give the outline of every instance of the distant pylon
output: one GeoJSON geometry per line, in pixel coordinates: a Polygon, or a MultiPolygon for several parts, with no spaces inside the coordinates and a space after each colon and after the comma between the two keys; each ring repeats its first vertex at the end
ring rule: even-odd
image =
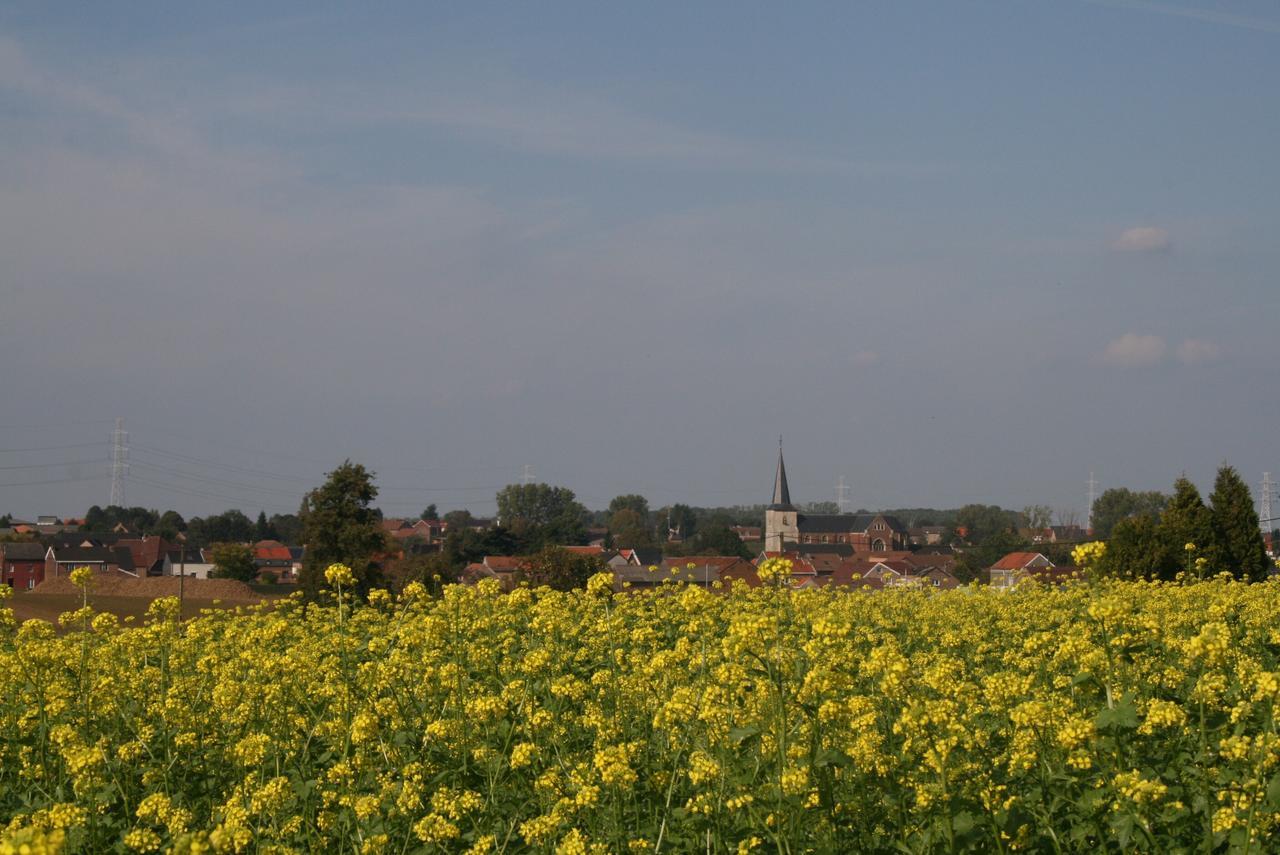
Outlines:
{"type": "Polygon", "coordinates": [[[109,505],[121,507],[125,506],[125,479],[128,469],[128,434],[123,428],[124,418],[116,418],[115,427],[112,433],[111,470],[111,492],[109,505]]]}
{"type": "Polygon", "coordinates": [[[1097,489],[1098,483],[1094,475],[1093,470],[1090,470],[1088,483],[1088,502],[1086,516],[1086,530],[1092,532],[1092,517],[1093,509],[1097,496],[1097,489]]]}
{"type": "Polygon", "coordinates": [[[1260,525],[1263,532],[1271,532],[1274,527],[1273,523],[1274,519],[1272,509],[1272,499],[1275,489],[1269,472],[1264,472],[1261,487],[1260,518],[1260,525]]]}
{"type": "Polygon", "coordinates": [[[526,485],[532,484],[534,481],[533,465],[527,464],[523,466],[522,477],[522,483],[526,485]]]}
{"type": "Polygon", "coordinates": [[[836,500],[838,511],[842,514],[846,512],[848,503],[847,499],[847,495],[850,488],[846,485],[844,476],[840,476],[839,482],[836,486],[836,500]]]}

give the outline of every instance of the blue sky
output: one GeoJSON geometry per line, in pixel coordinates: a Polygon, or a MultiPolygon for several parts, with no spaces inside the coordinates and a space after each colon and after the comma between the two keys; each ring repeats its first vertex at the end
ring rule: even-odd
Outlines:
{"type": "Polygon", "coordinates": [[[0,347],[6,401],[0,431],[1,512],[70,514],[107,499],[104,442],[113,417],[125,417],[136,447],[129,502],[205,514],[229,506],[292,511],[303,488],[348,455],[379,472],[389,512],[415,512],[428,502],[490,510],[493,491],[531,465],[539,479],[571,486],[593,507],[622,492],[644,492],[654,505],[765,502],[776,434],[785,433],[796,501],[827,500],[843,475],[855,506],[1043,503],[1082,514],[1089,469],[1106,485],[1164,489],[1183,470],[1206,488],[1218,464],[1232,462],[1253,482],[1280,464],[1272,442],[1280,213],[1279,8],[1264,2],[1009,2],[812,4],[381,4],[373,11],[344,4],[2,4],[0,10],[0,347]]]}

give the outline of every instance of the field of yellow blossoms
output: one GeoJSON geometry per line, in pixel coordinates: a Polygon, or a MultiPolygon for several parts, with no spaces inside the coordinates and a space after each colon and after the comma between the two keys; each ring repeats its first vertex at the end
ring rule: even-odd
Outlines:
{"type": "MultiPolygon", "coordinates": [[[[674,585],[646,594],[616,594],[603,574],[581,592],[448,586],[437,599],[415,584],[398,597],[376,591],[358,605],[340,593],[322,607],[291,599],[273,607],[177,622],[174,601],[157,601],[145,626],[126,626],[85,609],[64,616],[65,632],[0,611],[0,853],[62,851],[288,852],[1133,852],[1276,851],[1280,832],[1280,741],[1275,726],[1280,684],[1280,583],[1248,585],[1221,579],[1183,585],[1116,581],[1052,590],[842,593],[765,587],[718,592],[674,585]]],[[[338,568],[329,578],[338,591],[352,580],[338,568]]]]}

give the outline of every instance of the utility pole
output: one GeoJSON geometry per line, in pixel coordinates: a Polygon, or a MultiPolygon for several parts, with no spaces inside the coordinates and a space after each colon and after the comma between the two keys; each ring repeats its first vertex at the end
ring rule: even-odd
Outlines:
{"type": "Polygon", "coordinates": [[[850,488],[846,485],[844,476],[842,474],[836,487],[837,504],[839,513],[843,514],[847,512],[847,495],[850,488]]]}
{"type": "Polygon", "coordinates": [[[182,611],[184,599],[185,573],[185,562],[186,546],[184,541],[180,546],[180,574],[179,597],[180,604],[179,613],[179,621],[182,617],[182,611]]]}
{"type": "Polygon", "coordinates": [[[1097,497],[1097,491],[1098,483],[1094,475],[1093,470],[1090,470],[1088,483],[1088,502],[1086,518],[1086,531],[1092,532],[1092,519],[1093,507],[1097,497]]]}
{"type": "Polygon", "coordinates": [[[120,507],[125,506],[125,479],[128,469],[128,433],[123,430],[124,418],[116,418],[115,423],[115,428],[112,433],[111,470],[111,486],[110,505],[120,507]]]}

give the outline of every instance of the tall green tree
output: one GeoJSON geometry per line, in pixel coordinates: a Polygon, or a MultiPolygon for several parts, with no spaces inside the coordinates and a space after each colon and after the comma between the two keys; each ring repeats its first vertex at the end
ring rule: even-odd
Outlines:
{"type": "Polygon", "coordinates": [[[642,515],[632,508],[623,507],[610,514],[608,525],[609,533],[614,548],[631,548],[652,546],[654,542],[653,532],[646,515],[642,515]]]}
{"type": "Polygon", "coordinates": [[[686,545],[691,547],[684,550],[685,554],[698,555],[734,556],[746,559],[753,558],[752,554],[738,534],[733,531],[727,522],[721,519],[713,519],[700,529],[691,542],[686,541],[686,545]]]}
{"type": "Polygon", "coordinates": [[[1145,513],[1139,515],[1126,517],[1118,521],[1113,528],[1104,554],[1097,569],[1101,575],[1127,579],[1155,579],[1167,576],[1171,567],[1176,567],[1181,558],[1181,544],[1175,549],[1161,530],[1159,519],[1155,514],[1145,513]]]}
{"type": "Polygon", "coordinates": [[[220,542],[245,542],[252,539],[253,523],[247,516],[237,509],[230,509],[222,513],[205,518],[196,517],[188,522],[188,541],[194,545],[210,544],[220,542]]]}
{"type": "Polygon", "coordinates": [[[448,555],[442,551],[428,554],[411,554],[396,562],[388,580],[395,589],[399,590],[409,583],[415,581],[421,583],[434,595],[439,595],[446,584],[457,583],[460,571],[451,562],[448,555]]]}
{"type": "Polygon", "coordinates": [[[1251,491],[1233,467],[1225,465],[1219,469],[1210,498],[1212,519],[1221,554],[1219,570],[1226,570],[1238,578],[1253,581],[1265,581],[1270,568],[1251,491]]]}
{"type": "Polygon", "coordinates": [[[456,531],[468,528],[473,524],[474,518],[470,511],[462,509],[448,511],[444,516],[443,520],[448,527],[448,531],[456,531]]]}
{"type": "Polygon", "coordinates": [[[485,555],[511,555],[518,551],[518,542],[511,532],[501,526],[478,530],[467,527],[456,528],[451,525],[445,536],[442,551],[454,569],[461,570],[468,564],[482,560],[485,555]]]}
{"type": "Polygon", "coordinates": [[[439,519],[438,511],[436,504],[432,503],[427,506],[423,511],[420,518],[427,521],[434,521],[439,519]]]}
{"type": "Polygon", "coordinates": [[[1158,515],[1164,511],[1169,498],[1159,491],[1133,491],[1126,488],[1112,488],[1105,491],[1095,500],[1092,510],[1092,526],[1094,537],[1107,540],[1115,526],[1122,519],[1144,515],[1158,515]]]}
{"type": "Polygon", "coordinates": [[[351,567],[361,591],[366,591],[378,580],[370,559],[385,549],[386,541],[379,524],[379,516],[371,504],[378,492],[374,482],[374,474],[361,465],[347,460],[328,475],[324,484],[308,493],[304,499],[299,513],[304,535],[306,550],[300,582],[308,596],[314,596],[324,585],[324,571],[331,563],[342,563],[351,567]]]}
{"type": "Polygon", "coordinates": [[[548,586],[556,590],[565,591],[584,587],[591,576],[607,568],[600,556],[577,554],[556,546],[548,546],[525,558],[522,565],[515,575],[517,581],[527,582],[531,587],[548,586]]]}
{"type": "Polygon", "coordinates": [[[173,510],[166,510],[159,518],[156,528],[155,533],[168,540],[174,540],[178,534],[186,531],[187,525],[181,514],[173,510]]]}
{"type": "Polygon", "coordinates": [[[1179,571],[1194,570],[1194,561],[1198,558],[1204,558],[1208,567],[1215,567],[1221,563],[1221,551],[1211,511],[1204,503],[1195,485],[1183,475],[1175,482],[1173,495],[1160,518],[1160,534],[1169,564],[1159,576],[1166,579],[1174,578],[1179,571]],[[1185,548],[1188,544],[1195,545],[1193,551],[1185,548]]]}
{"type": "Polygon", "coordinates": [[[521,542],[522,551],[533,552],[550,545],[578,545],[586,542],[585,507],[578,502],[573,492],[569,488],[539,484],[508,485],[496,495],[500,524],[511,531],[521,542]]]}
{"type": "Polygon", "coordinates": [[[954,537],[959,537],[959,530],[964,530],[963,541],[975,545],[980,545],[999,534],[1014,533],[1014,515],[995,505],[970,504],[959,509],[956,513],[952,529],[954,537]]]}
{"type": "Polygon", "coordinates": [[[684,540],[688,541],[696,535],[698,530],[698,518],[693,508],[685,504],[677,503],[666,509],[665,518],[660,517],[658,524],[661,528],[660,533],[662,541],[666,541],[672,536],[677,535],[684,540]]]}
{"type": "Polygon", "coordinates": [[[259,515],[254,526],[253,536],[255,541],[270,540],[274,540],[278,538],[278,534],[271,525],[265,511],[260,511],[259,515]]]}
{"type": "Polygon", "coordinates": [[[624,509],[631,510],[647,520],[651,511],[646,498],[637,494],[625,494],[614,497],[610,502],[608,512],[610,516],[624,509]]]}
{"type": "Polygon", "coordinates": [[[218,543],[211,547],[214,569],[213,573],[216,577],[234,579],[246,582],[252,582],[257,578],[258,572],[250,546],[238,543],[218,543]]]}
{"type": "Polygon", "coordinates": [[[301,545],[303,541],[303,533],[301,523],[296,514],[273,514],[270,518],[269,523],[271,528],[276,534],[276,539],[286,544],[296,546],[301,545]]]}

